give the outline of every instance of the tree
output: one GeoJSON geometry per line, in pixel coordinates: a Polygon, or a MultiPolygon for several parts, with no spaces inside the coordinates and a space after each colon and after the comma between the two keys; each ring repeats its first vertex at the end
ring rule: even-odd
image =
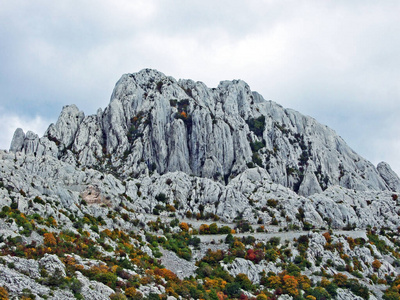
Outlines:
{"type": "Polygon", "coordinates": [[[275,289],[281,286],[282,284],[281,278],[278,276],[272,275],[267,278],[267,282],[266,285],[268,288],[272,288],[275,289]]]}
{"type": "Polygon", "coordinates": [[[183,231],[187,232],[189,229],[189,227],[187,223],[183,222],[178,226],[183,230],[181,231],[183,231]]]}
{"type": "Polygon", "coordinates": [[[310,294],[315,298],[313,299],[320,300],[324,300],[331,299],[331,297],[329,293],[322,287],[315,287],[314,289],[310,290],[310,294]]]}
{"type": "Polygon", "coordinates": [[[292,263],[290,263],[287,267],[286,269],[289,274],[290,275],[295,276],[299,276],[301,272],[301,269],[296,265],[292,263]]]}
{"type": "Polygon", "coordinates": [[[298,287],[298,282],[294,277],[289,275],[285,275],[283,278],[284,286],[283,284],[283,289],[289,294],[293,296],[297,296],[299,292],[298,293],[297,285],[298,287]]]}
{"type": "Polygon", "coordinates": [[[265,258],[269,261],[275,262],[275,261],[278,257],[279,256],[277,251],[275,249],[271,248],[272,249],[267,250],[265,254],[265,258]]]}
{"type": "Polygon", "coordinates": [[[232,234],[230,233],[228,234],[227,235],[225,241],[226,244],[230,244],[234,242],[234,238],[232,234]]]}
{"type": "Polygon", "coordinates": [[[206,224],[201,224],[199,229],[199,233],[202,234],[208,234],[210,233],[210,229],[208,225],[206,224]]]}
{"type": "Polygon", "coordinates": [[[218,233],[223,234],[227,234],[231,233],[231,228],[228,226],[224,226],[220,228],[219,227],[218,233]]]}
{"type": "Polygon", "coordinates": [[[58,243],[57,242],[53,234],[54,233],[44,233],[44,244],[48,246],[54,246],[58,243]]]}
{"type": "Polygon", "coordinates": [[[263,293],[259,293],[261,294],[257,295],[256,300],[268,300],[268,297],[263,293]]]}
{"type": "Polygon", "coordinates": [[[215,223],[211,223],[213,224],[210,224],[209,228],[210,234],[217,234],[218,232],[218,225],[215,223]]]}
{"type": "Polygon", "coordinates": [[[245,258],[252,261],[256,263],[259,263],[263,258],[264,260],[265,255],[262,249],[258,249],[254,250],[252,249],[248,249],[245,258]]]}
{"type": "Polygon", "coordinates": [[[251,291],[253,286],[252,283],[246,274],[242,273],[240,273],[236,276],[235,281],[236,282],[240,284],[240,288],[245,289],[243,290],[251,291]]]}
{"type": "Polygon", "coordinates": [[[239,295],[240,291],[240,284],[237,282],[231,282],[233,283],[228,283],[225,288],[225,293],[232,298],[237,298],[241,295],[239,295]]]}

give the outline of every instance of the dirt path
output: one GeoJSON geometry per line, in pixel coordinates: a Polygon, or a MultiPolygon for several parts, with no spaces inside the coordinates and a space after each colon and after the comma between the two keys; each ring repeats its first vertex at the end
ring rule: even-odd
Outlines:
{"type": "MultiPolygon", "coordinates": [[[[241,237],[252,236],[259,240],[268,240],[273,237],[279,237],[283,241],[291,241],[295,238],[297,238],[303,235],[308,235],[310,231],[291,231],[287,232],[279,232],[257,233],[246,233],[232,234],[236,237],[241,237]]],[[[349,231],[338,230],[333,232],[334,234],[348,236],[353,238],[357,238],[361,237],[362,238],[367,239],[365,230],[349,231]]],[[[211,241],[218,242],[221,240],[225,240],[227,234],[218,234],[216,235],[196,235],[200,238],[201,242],[208,243],[213,242],[211,241]]]]}
{"type": "MultiPolygon", "coordinates": [[[[303,235],[307,235],[311,231],[278,231],[284,229],[279,226],[265,226],[264,224],[264,228],[269,232],[263,233],[254,232],[238,233],[232,235],[238,237],[252,236],[259,240],[268,240],[273,237],[279,237],[283,241],[290,241],[303,235]]],[[[198,229],[200,225],[205,224],[209,225],[213,223],[217,224],[219,228],[224,226],[228,226],[233,229],[236,225],[236,223],[228,223],[216,221],[204,220],[200,220],[184,218],[182,219],[178,219],[182,222],[192,225],[192,227],[198,229]]],[[[363,238],[367,240],[366,231],[364,230],[344,231],[346,230],[333,230],[333,233],[337,235],[342,235],[354,238],[363,238]]],[[[221,240],[225,240],[227,234],[216,234],[214,235],[197,235],[202,242],[210,243],[211,242],[218,242],[221,240]]],[[[148,220],[155,220],[158,218],[165,222],[169,222],[174,219],[174,217],[162,216],[158,216],[150,214],[144,214],[148,220]]],[[[251,225],[256,229],[259,225],[255,225],[251,225]]],[[[320,232],[324,232],[322,229],[320,232]]]]}

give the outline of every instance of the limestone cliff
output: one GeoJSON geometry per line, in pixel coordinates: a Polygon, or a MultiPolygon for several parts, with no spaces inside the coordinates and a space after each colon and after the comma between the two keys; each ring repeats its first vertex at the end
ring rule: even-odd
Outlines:
{"type": "Polygon", "coordinates": [[[64,107],[56,124],[51,124],[42,139],[29,131],[26,135],[19,129],[15,132],[10,151],[20,151],[37,156],[50,155],[77,166],[89,166],[111,173],[122,179],[133,177],[137,178],[155,171],[161,174],[177,171],[203,178],[209,178],[226,183],[247,169],[257,166],[266,169],[273,182],[281,184],[304,196],[322,192],[326,187],[337,185],[356,190],[384,190],[400,191],[400,180],[390,167],[381,167],[379,171],[368,161],[356,154],[334,131],[311,118],[290,109],[286,109],[271,101],[266,101],[242,80],[222,81],[217,88],[210,89],[202,83],[189,80],[176,80],[155,70],[146,69],[137,73],[123,75],[114,88],[109,105],[102,112],[100,108],[96,115],[86,116],[74,105],[64,107]]]}

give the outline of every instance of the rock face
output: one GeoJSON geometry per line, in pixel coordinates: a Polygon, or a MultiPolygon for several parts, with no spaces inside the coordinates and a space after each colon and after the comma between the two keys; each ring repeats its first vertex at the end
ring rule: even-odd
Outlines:
{"type": "Polygon", "coordinates": [[[24,145],[25,135],[25,134],[21,128],[18,128],[14,133],[12,141],[10,147],[10,151],[13,152],[18,152],[22,150],[24,145]]]}
{"type": "Polygon", "coordinates": [[[271,101],[266,101],[257,92],[252,92],[247,84],[240,80],[221,82],[217,88],[210,89],[202,83],[189,80],[176,80],[155,70],[146,69],[137,73],[123,75],[114,88],[110,103],[104,111],[100,110],[96,115],[86,116],[74,105],[64,107],[56,124],[51,124],[42,139],[31,133],[24,134],[21,129],[17,129],[9,150],[38,156],[51,155],[74,165],[99,167],[122,178],[135,177],[155,171],[161,174],[177,171],[226,183],[250,167],[259,166],[266,169],[273,181],[287,187],[304,196],[318,193],[330,186],[337,185],[356,190],[385,190],[400,191],[400,180],[387,165],[381,165],[380,172],[370,163],[351,150],[335,132],[311,118],[289,109],[285,109],[271,101]]]}
{"type": "Polygon", "coordinates": [[[378,164],[377,169],[379,173],[386,183],[387,185],[391,190],[396,192],[400,190],[400,179],[396,173],[391,169],[390,165],[384,162],[382,162],[378,164]]]}

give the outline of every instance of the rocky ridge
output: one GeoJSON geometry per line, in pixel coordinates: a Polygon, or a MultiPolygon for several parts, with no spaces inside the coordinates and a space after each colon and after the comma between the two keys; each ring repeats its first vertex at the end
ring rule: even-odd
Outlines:
{"type": "Polygon", "coordinates": [[[87,116],[74,105],[64,107],[56,124],[51,124],[42,139],[30,131],[25,135],[19,128],[15,133],[9,151],[33,154],[37,157],[49,155],[74,165],[100,168],[123,179],[144,176],[154,171],[160,174],[178,171],[198,177],[208,178],[227,183],[245,170],[256,165],[265,169],[273,181],[287,187],[305,196],[320,192],[330,186],[339,185],[346,188],[360,190],[382,190],[399,191],[400,180],[387,164],[382,163],[378,169],[357,154],[332,130],[313,119],[264,99],[241,80],[223,81],[217,88],[209,89],[203,83],[190,80],[176,80],[155,70],[146,69],[137,73],[123,75],[114,88],[110,103],[103,112],[100,108],[96,115],[87,116]]]}

